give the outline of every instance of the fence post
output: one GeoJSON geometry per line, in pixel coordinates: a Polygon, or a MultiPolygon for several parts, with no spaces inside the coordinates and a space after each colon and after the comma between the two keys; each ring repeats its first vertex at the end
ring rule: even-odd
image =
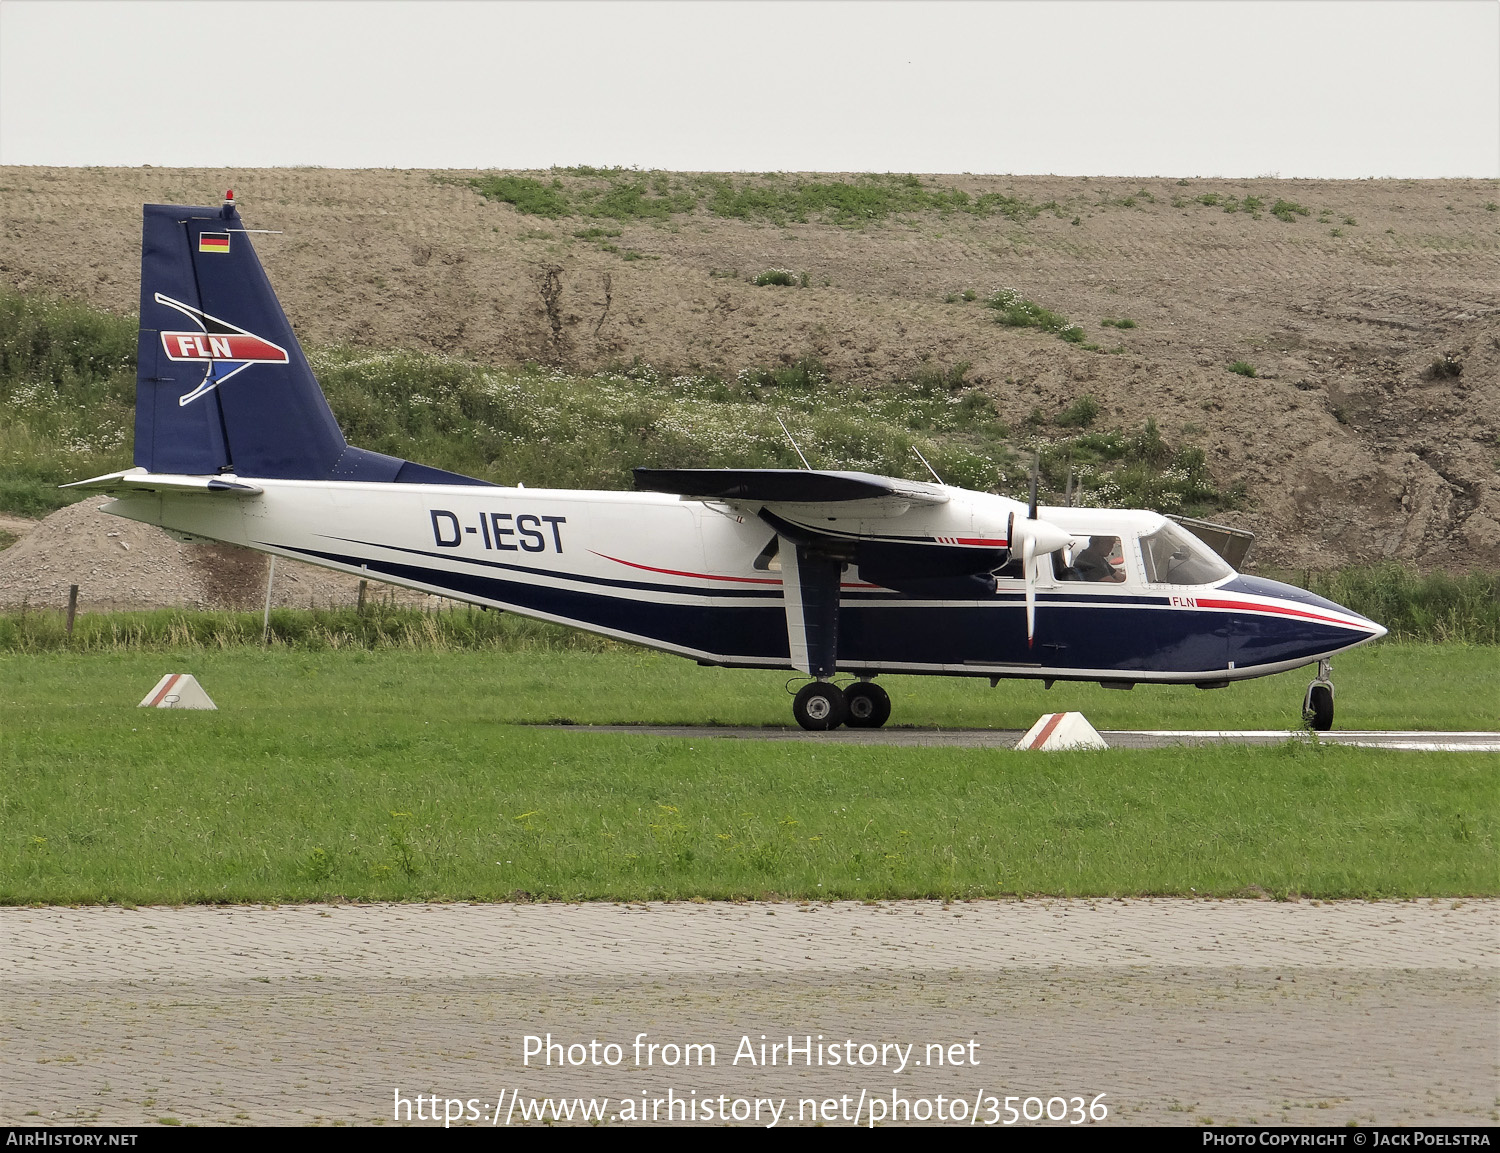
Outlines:
{"type": "Polygon", "coordinates": [[[66,619],[66,633],[69,638],[73,635],[79,588],[77,584],[70,585],[66,619]]]}
{"type": "Polygon", "coordinates": [[[362,578],[359,583],[357,607],[357,614],[363,616],[365,611],[367,588],[368,581],[362,578]]]}
{"type": "Polygon", "coordinates": [[[276,556],[272,554],[270,562],[263,617],[263,632],[262,645],[268,645],[270,639],[269,614],[271,603],[276,560],[276,556]]]}

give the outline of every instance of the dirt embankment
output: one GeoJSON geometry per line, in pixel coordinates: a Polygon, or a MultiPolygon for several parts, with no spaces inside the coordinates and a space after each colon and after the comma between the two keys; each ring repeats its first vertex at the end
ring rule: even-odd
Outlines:
{"type": "Polygon", "coordinates": [[[692,213],[659,223],[526,216],[424,172],[301,169],[225,171],[0,169],[0,278],[8,287],[61,294],[124,312],[137,307],[141,202],[211,203],[233,184],[250,227],[284,230],[255,242],[303,340],[428,349],[497,361],[543,360],[585,370],[639,358],[667,367],[736,369],[815,355],[842,379],[888,380],[961,361],[1017,427],[1034,408],[1051,415],[1087,392],[1103,404],[1100,426],[1136,427],[1153,416],[1170,442],[1202,445],[1221,487],[1244,486],[1246,507],[1232,518],[1257,532],[1259,562],[1319,567],[1394,557],[1428,567],[1500,566],[1500,210],[1500,181],[1123,180],[955,176],[935,179],[974,194],[996,192],[1055,207],[1029,220],[933,213],[850,229],[828,224],[767,224],[692,213]],[[1038,332],[997,327],[982,297],[1003,285],[1085,326],[1089,339],[1118,353],[1091,352],[1038,332]],[[749,280],[771,266],[807,272],[807,287],[755,287],[749,280]],[[1259,197],[1261,212],[1224,212],[1223,198],[1259,197]],[[1280,198],[1309,210],[1282,221],[1268,210],[1280,198]],[[549,269],[561,290],[550,316],[542,293],[549,269]],[[1459,374],[1434,374],[1430,367],[1447,355],[1459,374]],[[1227,371],[1236,360],[1255,366],[1255,379],[1227,371]],[[1100,325],[1118,317],[1137,322],[1129,331],[1100,325]],[[576,236],[597,225],[618,237],[576,236]],[[980,301],[944,302],[970,288],[980,301]]]}
{"type": "MultiPolygon", "coordinates": [[[[80,611],[134,610],[177,607],[204,609],[259,609],[264,605],[270,564],[268,555],[234,546],[180,543],[155,526],[98,512],[109,499],[95,496],[61,510],[36,523],[8,517],[0,526],[17,521],[12,533],[22,538],[0,553],[0,607],[58,610],[67,606],[70,585],[78,585],[80,611]]],[[[318,608],[347,607],[357,604],[359,578],[278,557],[272,593],[272,607],[318,608]]],[[[370,581],[366,597],[403,605],[437,604],[438,598],[370,581]]]]}

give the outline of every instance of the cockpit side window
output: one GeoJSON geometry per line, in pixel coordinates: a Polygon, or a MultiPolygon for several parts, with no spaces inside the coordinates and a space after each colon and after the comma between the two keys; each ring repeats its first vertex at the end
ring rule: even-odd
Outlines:
{"type": "Polygon", "coordinates": [[[1052,554],[1054,573],[1058,581],[1073,581],[1095,583],[1120,583],[1126,580],[1125,567],[1121,540],[1118,536],[1096,535],[1087,538],[1087,543],[1074,551],[1070,565],[1061,552],[1052,554]]]}
{"type": "Polygon", "coordinates": [[[1147,582],[1155,584],[1182,585],[1200,585],[1209,584],[1232,575],[1233,570],[1215,553],[1190,533],[1170,521],[1156,531],[1139,538],[1147,582]]]}

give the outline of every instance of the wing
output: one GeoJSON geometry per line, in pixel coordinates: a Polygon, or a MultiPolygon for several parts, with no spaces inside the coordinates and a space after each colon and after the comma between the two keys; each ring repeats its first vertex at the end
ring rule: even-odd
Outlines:
{"type": "Polygon", "coordinates": [[[970,600],[994,594],[993,570],[1009,561],[1009,507],[976,517],[975,500],[992,503],[1000,499],[943,486],[859,472],[763,469],[638,469],[634,470],[637,489],[678,494],[689,499],[727,503],[761,520],[774,530],[783,580],[789,649],[794,667],[817,678],[831,676],[837,667],[841,574],[848,565],[857,565],[860,579],[911,597],[970,600]]]}
{"type": "Polygon", "coordinates": [[[950,494],[942,486],[860,472],[777,469],[634,469],[634,479],[638,490],[672,493],[695,499],[729,501],[739,503],[816,505],[878,500],[930,505],[944,504],[950,500],[950,494]]]}

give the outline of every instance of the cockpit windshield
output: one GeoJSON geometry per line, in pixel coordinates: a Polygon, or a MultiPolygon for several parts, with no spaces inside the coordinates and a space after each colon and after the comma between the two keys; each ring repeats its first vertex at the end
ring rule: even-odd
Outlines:
{"type": "Polygon", "coordinates": [[[1180,585],[1198,585],[1209,584],[1232,575],[1233,569],[1200,540],[1169,520],[1157,530],[1139,538],[1147,582],[1157,584],[1180,585]]]}

